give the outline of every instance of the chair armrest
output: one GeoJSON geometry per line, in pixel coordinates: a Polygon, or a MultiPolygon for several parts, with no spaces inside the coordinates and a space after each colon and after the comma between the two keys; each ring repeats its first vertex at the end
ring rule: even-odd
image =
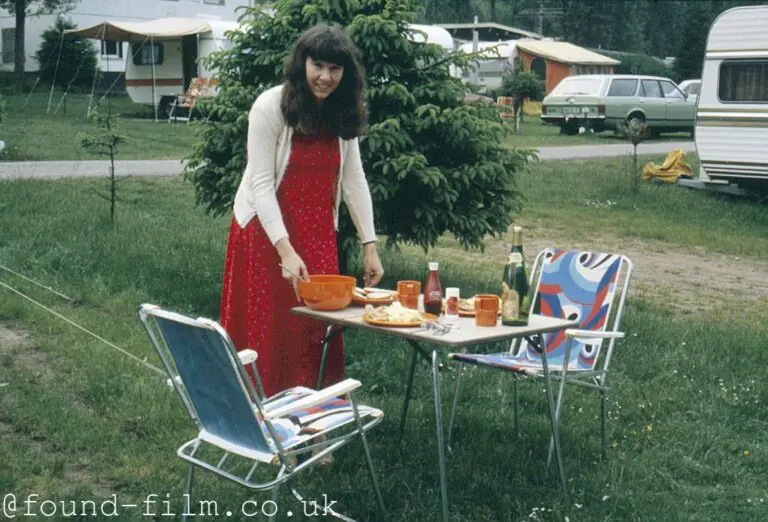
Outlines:
{"type": "Polygon", "coordinates": [[[622,332],[601,332],[588,330],[572,329],[566,329],[565,334],[567,337],[574,338],[576,337],[588,339],[598,339],[615,338],[619,339],[624,337],[626,335],[622,332]]]}
{"type": "Polygon", "coordinates": [[[246,365],[254,363],[258,357],[258,353],[250,349],[246,349],[238,352],[238,356],[240,360],[241,364],[246,365]]]}
{"type": "Polygon", "coordinates": [[[288,415],[296,411],[307,408],[311,406],[325,402],[331,399],[348,393],[362,386],[361,382],[354,379],[346,379],[346,380],[313,393],[296,401],[281,407],[265,412],[265,417],[270,420],[288,415]]]}

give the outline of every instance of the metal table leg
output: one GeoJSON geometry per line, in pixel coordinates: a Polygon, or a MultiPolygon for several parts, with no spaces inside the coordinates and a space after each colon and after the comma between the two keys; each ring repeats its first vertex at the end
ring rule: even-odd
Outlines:
{"type": "Polygon", "coordinates": [[[544,369],[545,385],[550,412],[550,417],[552,433],[552,439],[554,443],[555,454],[560,478],[564,490],[566,489],[566,485],[563,467],[558,426],[558,413],[555,405],[555,401],[553,395],[551,379],[548,366],[544,336],[540,334],[536,336],[538,342],[537,345],[541,348],[543,371],[544,369]]]}
{"type": "Polygon", "coordinates": [[[326,363],[328,347],[331,340],[344,332],[348,328],[344,326],[338,326],[334,332],[335,325],[329,325],[326,329],[326,333],[321,342],[322,349],[320,366],[317,389],[322,389],[323,385],[325,367],[326,363]]]}
{"type": "Polygon", "coordinates": [[[414,349],[411,364],[409,370],[406,390],[402,412],[400,426],[400,440],[402,438],[404,431],[412,390],[414,375],[419,353],[416,349],[414,349]]]}
{"type": "Polygon", "coordinates": [[[438,452],[440,476],[441,495],[443,518],[444,522],[448,522],[448,499],[444,441],[443,434],[443,427],[442,410],[440,392],[440,380],[439,373],[438,350],[433,348],[432,355],[432,367],[433,387],[438,445],[438,452]]]}

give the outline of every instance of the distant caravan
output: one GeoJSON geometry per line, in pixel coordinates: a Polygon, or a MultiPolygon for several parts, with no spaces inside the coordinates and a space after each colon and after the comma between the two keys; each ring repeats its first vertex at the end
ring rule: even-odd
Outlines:
{"type": "Polygon", "coordinates": [[[701,166],[700,181],[712,188],[718,185],[737,185],[741,189],[768,192],[768,31],[768,6],[735,7],[720,14],[710,29],[707,42],[695,128],[695,143],[701,166]]]}

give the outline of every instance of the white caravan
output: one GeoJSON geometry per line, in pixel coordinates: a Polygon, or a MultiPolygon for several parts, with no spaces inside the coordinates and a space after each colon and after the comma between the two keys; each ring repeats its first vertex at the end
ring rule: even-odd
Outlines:
{"type": "Polygon", "coordinates": [[[753,6],[730,9],[719,15],[712,25],[708,36],[695,129],[695,143],[701,165],[700,180],[709,186],[720,184],[736,183],[743,188],[756,188],[765,189],[768,185],[768,31],[768,6],[753,6]]]}
{"type": "MultiPolygon", "coordinates": [[[[91,27],[70,30],[66,33],[107,41],[129,41],[125,67],[125,82],[127,94],[136,103],[158,108],[159,113],[164,116],[169,103],[178,95],[184,93],[193,78],[197,77],[206,80],[211,80],[213,73],[199,60],[218,50],[229,47],[231,43],[225,32],[237,29],[238,23],[229,21],[217,21],[195,18],[162,18],[143,22],[120,22],[106,21],[91,27]]],[[[215,91],[215,80],[210,88],[215,91]]]]}

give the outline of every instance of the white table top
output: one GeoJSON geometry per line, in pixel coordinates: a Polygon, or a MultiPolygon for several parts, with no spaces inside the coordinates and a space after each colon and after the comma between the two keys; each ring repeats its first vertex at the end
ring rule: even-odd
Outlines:
{"type": "MultiPolygon", "coordinates": [[[[525,336],[547,333],[564,329],[578,327],[579,322],[537,315],[532,315],[528,325],[523,327],[503,326],[499,320],[496,326],[490,327],[476,326],[474,317],[460,317],[448,333],[437,335],[430,331],[414,327],[383,327],[370,325],[362,321],[363,307],[352,306],[338,311],[317,311],[305,306],[292,308],[292,312],[298,315],[311,317],[328,323],[377,331],[400,337],[453,348],[490,342],[508,340],[525,336]]],[[[444,316],[440,316],[440,323],[444,324],[444,316]]]]}

